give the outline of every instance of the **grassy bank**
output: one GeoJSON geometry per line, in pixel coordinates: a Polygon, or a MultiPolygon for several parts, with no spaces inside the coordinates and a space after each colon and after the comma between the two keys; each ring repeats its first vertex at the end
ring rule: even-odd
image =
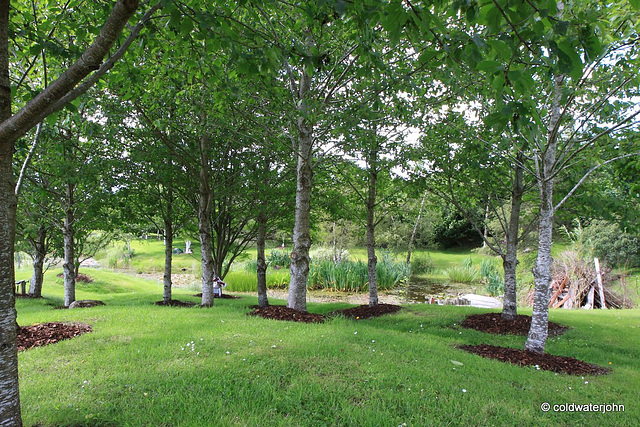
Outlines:
{"type": "MultiPolygon", "coordinates": [[[[47,274],[43,300],[17,300],[20,325],[52,321],[79,321],[91,324],[95,332],[53,345],[29,350],[19,355],[23,412],[26,425],[57,426],[187,426],[220,425],[277,426],[359,425],[363,426],[396,425],[634,425],[640,417],[636,396],[640,375],[636,354],[640,343],[640,311],[551,311],[550,319],[572,327],[566,335],[549,340],[547,351],[614,368],[612,374],[599,377],[572,377],[486,360],[453,348],[457,344],[488,344],[522,347],[522,337],[487,335],[458,327],[465,314],[484,311],[471,308],[418,305],[408,307],[394,315],[359,322],[340,318],[314,325],[280,322],[245,316],[257,299],[217,300],[213,309],[157,307],[151,303],[161,296],[160,285],[137,277],[108,271],[90,270],[94,283],[79,286],[78,297],[104,300],[108,306],[76,310],[54,310],[51,305],[62,301],[62,289],[54,270],[47,274]],[[542,403],[615,403],[625,405],[625,413],[545,413],[539,408],[542,403]]],[[[325,313],[347,306],[343,304],[308,304],[311,312],[325,313]]],[[[189,292],[176,290],[178,299],[197,301],[189,292]]]]}

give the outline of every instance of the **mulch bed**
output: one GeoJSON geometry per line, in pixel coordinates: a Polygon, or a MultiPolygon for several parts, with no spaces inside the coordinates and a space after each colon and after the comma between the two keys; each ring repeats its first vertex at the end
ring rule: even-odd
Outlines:
{"type": "Polygon", "coordinates": [[[547,354],[538,354],[518,349],[493,346],[485,344],[475,346],[469,345],[460,345],[456,347],[471,353],[479,355],[486,358],[496,359],[504,362],[508,362],[520,366],[537,366],[537,369],[545,370],[572,375],[600,375],[610,373],[609,369],[596,365],[587,363],[574,358],[547,354]]]}
{"type": "MultiPolygon", "coordinates": [[[[214,298],[229,299],[240,299],[243,297],[240,297],[228,294],[222,294],[222,296],[218,296],[214,294],[214,298]]],[[[202,293],[199,293],[194,295],[193,296],[200,298],[202,297],[202,293]]]]}
{"type": "Polygon", "coordinates": [[[278,305],[272,305],[264,308],[253,306],[254,310],[247,315],[259,316],[268,319],[310,323],[323,323],[326,319],[325,315],[306,313],[284,306],[278,305]]]}
{"type": "Polygon", "coordinates": [[[17,334],[17,341],[18,351],[23,351],[35,347],[56,343],[60,341],[73,338],[88,332],[92,332],[91,326],[83,323],[66,323],[52,322],[50,323],[38,324],[30,326],[19,327],[17,334]]]}
{"type": "Polygon", "coordinates": [[[155,305],[161,306],[182,307],[193,307],[198,304],[194,302],[192,302],[175,300],[171,299],[173,300],[165,301],[159,301],[155,302],[155,305]]]}
{"type": "Polygon", "coordinates": [[[357,320],[366,319],[370,318],[398,312],[401,308],[401,306],[389,304],[379,304],[374,307],[367,305],[362,305],[355,307],[339,310],[332,313],[334,315],[340,315],[357,320]]]}
{"type": "MultiPolygon", "coordinates": [[[[488,333],[502,335],[510,334],[515,335],[528,335],[531,323],[531,317],[524,315],[517,315],[516,319],[512,321],[502,319],[500,313],[486,313],[467,316],[461,324],[462,327],[488,333]]],[[[557,336],[566,332],[568,327],[555,323],[549,321],[549,336],[557,336]]]]}

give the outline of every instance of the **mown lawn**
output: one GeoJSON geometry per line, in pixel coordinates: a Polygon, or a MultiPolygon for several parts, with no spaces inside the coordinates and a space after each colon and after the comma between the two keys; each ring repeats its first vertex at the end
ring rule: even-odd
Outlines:
{"type": "MultiPolygon", "coordinates": [[[[257,299],[216,300],[213,309],[159,307],[151,304],[161,298],[161,285],[138,277],[107,271],[84,269],[96,279],[91,285],[78,285],[78,298],[102,299],[108,306],[74,310],[53,310],[62,300],[61,279],[55,278],[55,270],[47,274],[43,300],[17,300],[20,325],[52,321],[85,322],[92,325],[95,332],[64,342],[19,353],[23,415],[26,426],[207,426],[211,425],[284,426],[352,425],[365,426],[480,425],[637,425],[640,413],[637,396],[640,373],[637,354],[640,347],[640,310],[581,311],[552,310],[550,320],[571,326],[569,332],[548,342],[549,353],[575,357],[614,369],[610,375],[580,378],[503,364],[457,350],[455,344],[488,344],[521,347],[524,337],[488,335],[458,327],[466,314],[486,311],[481,309],[420,305],[407,306],[398,314],[362,321],[335,318],[324,324],[301,324],[268,320],[245,315],[257,299]],[[615,403],[625,405],[625,413],[545,413],[539,408],[544,401],[553,404],[615,403]]],[[[348,306],[344,304],[308,304],[311,312],[325,313],[348,306]]],[[[176,299],[199,301],[188,292],[175,290],[176,299]]]]}

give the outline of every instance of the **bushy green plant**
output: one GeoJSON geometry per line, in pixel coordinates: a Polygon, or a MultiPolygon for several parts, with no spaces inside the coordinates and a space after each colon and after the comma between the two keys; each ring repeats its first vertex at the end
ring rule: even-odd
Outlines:
{"type": "Polygon", "coordinates": [[[289,268],[290,264],[290,255],[286,250],[272,249],[267,256],[267,264],[272,267],[277,266],[283,268],[289,268]]]}
{"type": "Polygon", "coordinates": [[[257,270],[257,260],[253,259],[255,260],[250,260],[245,263],[244,266],[244,271],[248,273],[255,273],[257,270]]]}
{"type": "Polygon", "coordinates": [[[491,296],[496,296],[504,294],[504,279],[499,269],[493,261],[489,260],[483,260],[480,265],[480,272],[482,280],[486,287],[487,291],[491,296]]]}
{"type": "Polygon", "coordinates": [[[611,266],[622,266],[627,265],[631,267],[635,267],[640,266],[640,236],[634,235],[622,230],[618,224],[602,220],[593,221],[590,225],[584,226],[576,219],[574,228],[571,231],[565,230],[570,238],[575,249],[581,256],[586,258],[597,257],[611,266]]]}
{"type": "MultiPolygon", "coordinates": [[[[325,289],[350,292],[365,291],[368,289],[368,267],[367,263],[360,261],[344,261],[337,263],[330,261],[315,261],[311,264],[309,276],[311,289],[325,289]]],[[[405,263],[399,262],[395,262],[383,256],[382,261],[377,263],[376,269],[378,289],[387,290],[392,288],[399,283],[407,279],[410,272],[410,267],[405,263]]]]}
{"type": "Polygon", "coordinates": [[[434,267],[433,262],[429,254],[417,254],[412,256],[410,263],[411,274],[424,274],[433,271],[434,267]]]}
{"type": "Polygon", "coordinates": [[[333,248],[321,246],[310,251],[310,257],[312,260],[312,262],[329,261],[336,262],[347,261],[349,258],[349,253],[346,249],[338,248],[333,248]]]}
{"type": "Polygon", "coordinates": [[[447,268],[444,272],[445,277],[447,278],[448,282],[453,283],[471,284],[479,281],[480,277],[478,269],[474,266],[473,266],[471,258],[467,258],[462,261],[461,266],[455,266],[447,268]]]}

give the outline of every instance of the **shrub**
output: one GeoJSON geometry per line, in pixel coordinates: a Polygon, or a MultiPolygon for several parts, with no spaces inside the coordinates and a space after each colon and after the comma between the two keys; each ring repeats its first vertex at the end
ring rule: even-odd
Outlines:
{"type": "Polygon", "coordinates": [[[574,247],[582,257],[590,258],[596,256],[611,266],[622,266],[627,265],[631,267],[635,267],[640,266],[640,237],[626,232],[617,224],[602,220],[593,221],[589,226],[583,227],[578,220],[575,220],[576,226],[571,232],[566,231],[571,240],[574,247]]]}
{"type": "Polygon", "coordinates": [[[410,261],[411,274],[424,274],[433,271],[434,267],[433,262],[429,254],[424,255],[420,254],[412,256],[411,263],[410,261]]]}
{"type": "Polygon", "coordinates": [[[277,266],[283,268],[289,268],[290,264],[290,254],[284,250],[272,249],[267,256],[267,264],[273,267],[277,266]]]}
{"type": "Polygon", "coordinates": [[[310,253],[310,257],[313,262],[327,261],[331,261],[337,263],[349,260],[349,252],[345,249],[341,249],[337,248],[335,249],[327,247],[319,247],[314,249],[310,253]]]}

